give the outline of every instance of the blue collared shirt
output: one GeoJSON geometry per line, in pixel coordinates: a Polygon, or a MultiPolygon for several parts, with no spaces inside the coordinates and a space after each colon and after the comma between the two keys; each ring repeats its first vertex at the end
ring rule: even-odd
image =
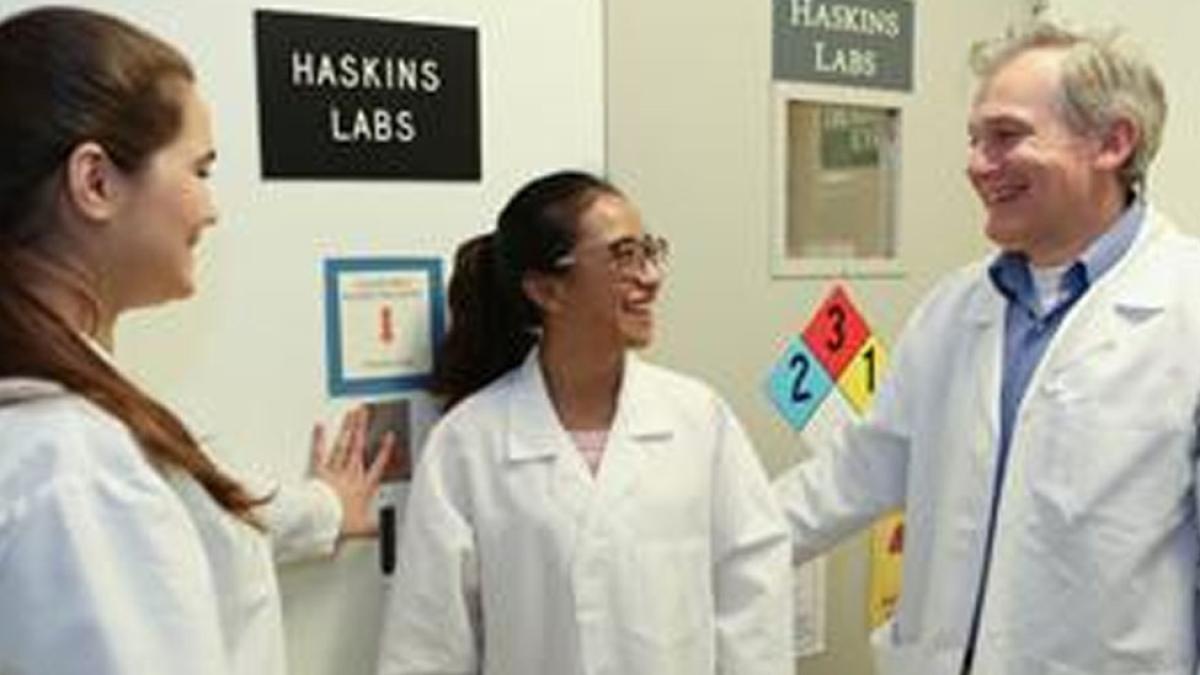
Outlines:
{"type": "Polygon", "coordinates": [[[1136,199],[1121,215],[1113,226],[1089,245],[1079,258],[1067,268],[1060,281],[1062,293],[1054,307],[1043,308],[1026,255],[1019,253],[1001,253],[987,270],[994,286],[1007,299],[1003,350],[1003,365],[1000,396],[1000,436],[982,568],[967,645],[967,659],[964,665],[964,673],[969,666],[980,621],[990,565],[996,522],[1016,414],[1030,380],[1064,317],[1089,288],[1116,264],[1130,248],[1145,220],[1146,203],[1136,199]]]}
{"type": "Polygon", "coordinates": [[[1114,226],[1093,242],[1062,276],[1061,284],[1063,293],[1058,304],[1047,311],[1043,310],[1026,257],[1019,253],[1003,253],[990,265],[989,272],[992,283],[1007,300],[1005,322],[1004,353],[1000,403],[1000,453],[1002,466],[1007,453],[1016,412],[1029,381],[1045,350],[1068,311],[1090,286],[1115,265],[1132,244],[1144,219],[1145,207],[1144,202],[1136,201],[1119,216],[1114,226]]]}

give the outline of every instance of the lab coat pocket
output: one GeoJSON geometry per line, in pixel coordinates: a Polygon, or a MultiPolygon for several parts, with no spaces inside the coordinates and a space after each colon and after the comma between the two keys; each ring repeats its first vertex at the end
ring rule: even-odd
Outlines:
{"type": "Polygon", "coordinates": [[[625,626],[636,639],[656,648],[674,648],[688,645],[712,630],[712,605],[711,567],[706,541],[695,540],[669,543],[648,543],[638,546],[630,558],[631,569],[626,570],[624,585],[625,626]]]}
{"type": "Polygon", "coordinates": [[[1096,411],[1087,414],[1067,409],[1045,430],[1048,442],[1044,445],[1030,444],[1030,452],[1045,453],[1041,458],[1027,457],[1025,475],[1035,495],[1068,523],[1091,523],[1090,527],[1114,526],[1123,530],[1158,531],[1157,525],[1174,516],[1185,503],[1191,474],[1191,431],[1184,427],[1164,424],[1157,428],[1107,423],[1103,414],[1096,411]]]}

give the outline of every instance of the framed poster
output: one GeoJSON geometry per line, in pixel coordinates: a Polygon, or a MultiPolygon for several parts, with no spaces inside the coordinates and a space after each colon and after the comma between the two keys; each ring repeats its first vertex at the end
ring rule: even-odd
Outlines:
{"type": "Polygon", "coordinates": [[[426,386],[433,371],[434,353],[444,331],[444,309],[441,259],[431,258],[379,257],[326,259],[324,266],[328,387],[331,396],[372,395],[402,392],[426,386]]]}

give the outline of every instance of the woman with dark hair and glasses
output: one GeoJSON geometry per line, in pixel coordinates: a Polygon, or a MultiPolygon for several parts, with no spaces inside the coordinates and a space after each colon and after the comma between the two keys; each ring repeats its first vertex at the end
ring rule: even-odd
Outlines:
{"type": "Polygon", "coordinates": [[[0,672],[9,675],[125,674],[284,675],[282,616],[272,559],[332,552],[339,538],[372,534],[372,501],[389,449],[386,440],[375,465],[364,467],[365,416],[360,410],[348,416],[331,452],[318,426],[313,440],[316,480],[286,489],[258,489],[235,478],[213,461],[176,415],[128,379],[109,357],[115,322],[128,311],[185,297],[193,292],[193,249],[217,217],[206,180],[215,157],[206,109],[186,59],[169,44],[117,18],[81,9],[43,8],[0,19],[0,672]]]}
{"type": "Polygon", "coordinates": [[[498,675],[782,675],[790,672],[790,551],[786,528],[750,442],[727,405],[703,383],[643,362],[631,352],[651,343],[655,302],[664,278],[667,242],[646,233],[635,207],[611,184],[582,172],[562,172],[538,178],[519,190],[501,212],[497,229],[460,246],[450,287],[451,326],[438,355],[434,389],[447,400],[449,411],[430,433],[410,493],[383,637],[380,672],[387,675],[438,673],[498,675]]]}

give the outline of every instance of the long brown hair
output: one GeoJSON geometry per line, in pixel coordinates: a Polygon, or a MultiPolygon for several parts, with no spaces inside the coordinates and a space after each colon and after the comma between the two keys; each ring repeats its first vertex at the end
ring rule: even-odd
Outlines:
{"type": "Polygon", "coordinates": [[[163,470],[181,470],[192,476],[224,509],[253,524],[252,508],[262,503],[214,464],[176,415],[124,378],[31,289],[40,282],[70,289],[99,309],[93,283],[77,270],[68,269],[46,253],[45,239],[56,230],[55,200],[63,185],[63,163],[80,142],[97,142],[120,169],[132,174],[179,134],[183,116],[178,84],[194,82],[193,72],[185,57],[167,43],[119,19],[84,9],[44,8],[18,14],[0,23],[0,377],[27,377],[54,381],[110,413],[126,425],[150,461],[163,470]]]}

